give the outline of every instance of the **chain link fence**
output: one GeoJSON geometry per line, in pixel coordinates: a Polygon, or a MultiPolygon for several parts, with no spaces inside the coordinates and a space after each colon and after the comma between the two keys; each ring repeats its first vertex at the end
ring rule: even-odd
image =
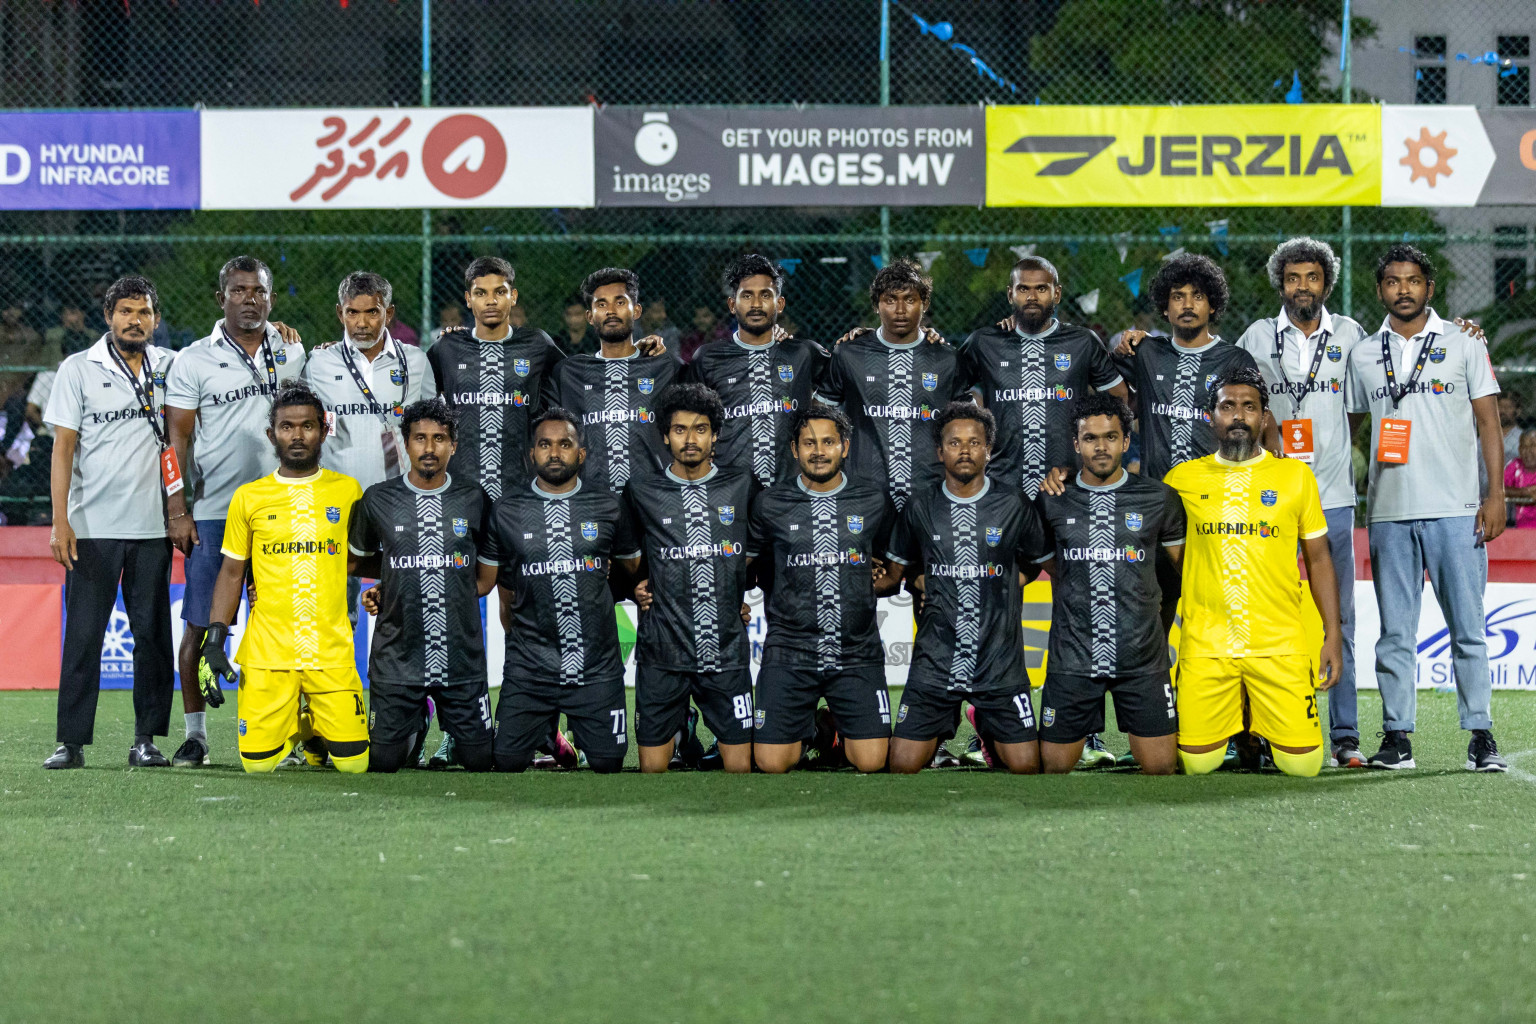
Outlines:
{"type": "MultiPolygon", "coordinates": [[[[1429,1],[1355,0],[1349,29],[1352,84],[1339,59],[1344,0],[1039,0],[1026,4],[928,0],[425,0],[291,0],[8,0],[0,6],[0,109],[438,105],[711,104],[1158,104],[1374,101],[1531,105],[1529,38],[1536,33],[1536,7],[1513,0],[1467,0],[1452,13],[1429,1]],[[430,38],[430,73],[424,72],[423,39],[430,38]]],[[[1305,232],[1349,253],[1350,290],[1329,303],[1372,327],[1383,315],[1373,292],[1375,255],[1390,241],[1414,239],[1440,261],[1441,311],[1482,317],[1502,364],[1534,365],[1536,207],[1463,209],[1169,208],[656,209],[248,212],[0,212],[0,369],[5,415],[0,508],[11,522],[46,521],[47,440],[26,397],[38,391],[33,373],[100,336],[99,297],[117,274],[140,271],[157,283],[165,316],[162,341],[176,347],[205,334],[219,314],[214,295],[218,266],[242,251],[265,259],[276,271],[275,318],[295,326],[309,343],[336,337],[335,282],[358,267],[382,272],[392,281],[403,334],[461,321],[462,268],[477,254],[503,254],[517,266],[521,308],[529,321],[565,344],[582,344],[583,328],[566,308],[585,274],[602,265],[629,265],[642,276],[642,300],[685,335],[723,333],[727,316],[717,280],[726,260],[747,249],[798,262],[786,288],[788,317],[801,335],[829,339],[870,318],[866,287],[879,253],[935,253],[933,323],[952,338],[1007,314],[1002,292],[1015,245],[1032,244],[1063,271],[1067,317],[1112,332],[1155,313],[1117,279],[1180,246],[1214,256],[1233,280],[1226,334],[1278,307],[1263,266],[1276,241],[1305,232]],[[1076,298],[1096,288],[1100,295],[1091,313],[1076,298]]],[[[1536,415],[1536,373],[1503,376],[1536,415]]],[[[256,137],[230,160],[262,160],[256,137]]]]}

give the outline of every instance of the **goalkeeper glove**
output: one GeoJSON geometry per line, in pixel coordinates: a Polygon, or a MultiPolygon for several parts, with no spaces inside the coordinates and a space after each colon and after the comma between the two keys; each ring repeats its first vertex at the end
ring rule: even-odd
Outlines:
{"type": "Polygon", "coordinates": [[[207,705],[216,708],[224,703],[221,679],[234,684],[237,680],[237,674],[224,650],[224,643],[229,631],[228,625],[223,623],[213,623],[208,628],[201,648],[198,675],[199,689],[207,705]]]}

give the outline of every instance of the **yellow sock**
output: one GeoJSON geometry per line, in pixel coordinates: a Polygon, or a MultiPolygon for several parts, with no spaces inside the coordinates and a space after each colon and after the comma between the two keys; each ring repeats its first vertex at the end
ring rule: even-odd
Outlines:
{"type": "Polygon", "coordinates": [[[332,753],[331,758],[331,763],[337,771],[344,773],[364,773],[368,771],[369,757],[368,751],[365,749],[361,754],[343,757],[332,753]]]}
{"type": "Polygon", "coordinates": [[[1323,762],[1323,751],[1321,746],[1315,747],[1305,753],[1288,753],[1271,745],[1270,754],[1276,766],[1285,774],[1298,777],[1314,777],[1318,775],[1323,762]]]}
{"type": "Polygon", "coordinates": [[[242,751],[241,755],[241,763],[246,773],[272,773],[278,765],[293,749],[293,743],[290,739],[276,752],[266,757],[259,759],[248,759],[242,751]]]}
{"type": "Polygon", "coordinates": [[[1184,775],[1201,775],[1213,772],[1223,764],[1226,753],[1226,746],[1222,745],[1203,753],[1192,753],[1179,748],[1178,756],[1184,775]]]}

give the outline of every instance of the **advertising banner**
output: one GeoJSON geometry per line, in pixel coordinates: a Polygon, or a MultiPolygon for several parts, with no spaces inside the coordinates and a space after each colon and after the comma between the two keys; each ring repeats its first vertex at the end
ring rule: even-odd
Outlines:
{"type": "Polygon", "coordinates": [[[9,638],[5,657],[0,660],[0,690],[19,689],[56,688],[59,676],[62,635],[62,607],[63,587],[57,584],[9,584],[0,586],[0,635],[9,638]]]}
{"type": "Polygon", "coordinates": [[[176,111],[86,112],[6,112],[0,119],[0,210],[196,209],[199,204],[199,113],[191,110],[176,111]]]}
{"type": "Polygon", "coordinates": [[[988,206],[1122,206],[1377,205],[1381,188],[1381,108],[1359,105],[1246,105],[1147,107],[1026,106],[986,108],[986,200],[988,206]]]}
{"type": "Polygon", "coordinates": [[[202,114],[202,206],[206,209],[377,209],[472,207],[591,207],[593,114],[590,107],[540,107],[536,108],[421,108],[242,110],[208,110],[202,114]]]}
{"type": "Polygon", "coordinates": [[[656,107],[606,107],[596,112],[596,203],[600,206],[743,206],[980,205],[984,196],[984,120],[979,107],[810,107],[799,109],[656,107]]]}
{"type": "Polygon", "coordinates": [[[1536,110],[1504,108],[1482,112],[1479,116],[1493,153],[1492,168],[1477,200],[1479,205],[1536,204],[1536,110]]]}
{"type": "MultiPolygon", "coordinates": [[[[1475,206],[1495,164],[1495,152],[1475,106],[1401,106],[1385,105],[1380,108],[1382,156],[1381,169],[1381,205],[1423,207],[1446,206],[1475,206]]],[[[1527,196],[1522,202],[1536,202],[1536,197],[1527,196]]]]}

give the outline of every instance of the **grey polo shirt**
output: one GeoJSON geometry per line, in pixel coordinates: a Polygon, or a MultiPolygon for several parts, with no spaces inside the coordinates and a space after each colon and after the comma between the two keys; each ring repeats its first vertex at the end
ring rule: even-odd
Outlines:
{"type": "Polygon", "coordinates": [[[387,334],[382,351],[371,361],[361,354],[349,339],[312,353],[303,374],[326,408],[328,433],[321,452],[321,466],[357,479],[364,489],[387,478],[383,436],[385,429],[392,431],[398,448],[400,475],[410,470],[394,409],[437,394],[437,383],[425,353],[415,346],[402,344],[387,334]],[[365,397],[348,368],[343,349],[349,350],[355,366],[375,398],[371,401],[365,397]]]}
{"type": "MultiPolygon", "coordinates": [[[[60,366],[43,417],[50,426],[76,431],[80,435],[72,469],[68,501],[68,520],[78,538],[142,540],[166,537],[166,524],[159,463],[160,447],[152,425],[147,421],[128,377],[117,366],[108,351],[106,334],[91,349],[68,356],[60,366]]],[[[146,348],[146,364],[154,389],[153,400],[156,411],[163,417],[166,375],[176,355],[170,350],[152,345],[146,348]]]]}
{"type": "Polygon", "coordinates": [[[1313,457],[1310,464],[1318,483],[1323,509],[1353,507],[1356,497],[1353,475],[1351,434],[1348,425],[1348,368],[1353,347],[1366,335],[1360,325],[1348,317],[1323,311],[1316,332],[1305,338],[1282,310],[1277,317],[1254,322],[1239,338],[1236,345],[1250,353],[1269,387],[1271,412],[1277,424],[1290,419],[1309,419],[1312,425],[1313,457]],[[1308,385],[1308,373],[1320,347],[1323,353],[1316,375],[1308,385]]]}
{"type": "MultiPolygon", "coordinates": [[[[168,381],[167,406],[198,413],[191,467],[184,467],[193,516],[203,520],[223,520],[236,488],[275,471],[278,462],[267,435],[273,390],[269,385],[263,350],[257,350],[254,374],[238,344],[226,339],[221,318],[209,335],[180,352],[168,381]]],[[[265,344],[270,347],[278,382],[299,376],[306,361],[302,345],[285,345],[269,323],[265,344]]]]}
{"type": "Polygon", "coordinates": [[[1376,333],[1359,341],[1350,357],[1350,412],[1369,412],[1372,418],[1368,501],[1371,522],[1429,519],[1474,515],[1479,506],[1478,466],[1481,459],[1471,401],[1500,392],[1484,344],[1430,310],[1425,329],[1408,340],[1391,331],[1389,318],[1376,333]],[[1411,421],[1407,462],[1402,465],[1377,461],[1382,417],[1411,421]],[[1435,336],[1424,369],[1412,392],[1395,405],[1389,392],[1384,368],[1381,339],[1388,338],[1398,389],[1407,384],[1427,335],[1435,336]]]}

